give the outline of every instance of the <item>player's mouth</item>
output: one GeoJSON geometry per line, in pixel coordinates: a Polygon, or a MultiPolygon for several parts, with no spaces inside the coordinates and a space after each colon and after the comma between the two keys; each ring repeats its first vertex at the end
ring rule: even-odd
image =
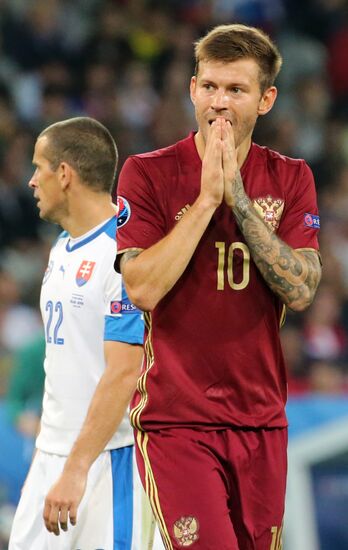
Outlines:
{"type": "Polygon", "coordinates": [[[209,119],[208,120],[208,124],[210,125],[219,118],[224,118],[225,121],[230,123],[233,127],[233,125],[232,121],[226,118],[221,116],[222,117],[217,117],[209,119]]]}

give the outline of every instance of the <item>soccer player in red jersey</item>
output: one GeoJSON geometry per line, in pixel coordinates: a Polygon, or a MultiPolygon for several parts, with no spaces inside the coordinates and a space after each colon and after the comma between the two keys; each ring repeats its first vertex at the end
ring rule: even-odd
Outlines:
{"type": "Polygon", "coordinates": [[[133,402],[131,414],[138,447],[138,465],[167,549],[190,547],[205,550],[280,550],[287,468],[287,422],[284,410],[287,394],[286,373],[278,332],[286,307],[300,312],[312,303],[321,275],[317,236],[319,223],[313,175],[304,160],[292,159],[252,142],[252,133],[258,117],[269,113],[278,94],[274,82],[282,61],[276,46],[261,30],[237,24],[217,26],[195,44],[196,71],[191,81],[190,91],[199,130],[172,146],[150,153],[132,156],[126,162],[120,175],[118,188],[122,226],[119,231],[116,268],[121,269],[131,301],[146,312],[146,359],[133,402]]]}

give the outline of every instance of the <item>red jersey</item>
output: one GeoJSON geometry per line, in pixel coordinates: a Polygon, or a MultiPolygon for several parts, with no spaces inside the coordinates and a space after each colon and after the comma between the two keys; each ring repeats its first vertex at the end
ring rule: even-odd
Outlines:
{"type": "MultiPolygon", "coordinates": [[[[206,430],[232,427],[283,427],[287,424],[284,408],[287,396],[286,372],[278,333],[284,305],[269,288],[252,260],[244,238],[229,207],[223,202],[216,210],[194,253],[186,270],[168,294],[162,299],[151,313],[146,313],[145,364],[132,405],[131,419],[135,427],[147,430],[185,426],[206,430]]],[[[118,188],[123,219],[118,234],[118,255],[132,248],[146,249],[168,234],[198,197],[200,190],[201,164],[192,133],[189,137],[167,148],[130,157],[120,173],[118,188]]],[[[311,171],[303,160],[291,159],[253,143],[241,171],[246,193],[268,226],[293,248],[318,248],[317,229],[319,223],[314,182],[311,171]]]]}

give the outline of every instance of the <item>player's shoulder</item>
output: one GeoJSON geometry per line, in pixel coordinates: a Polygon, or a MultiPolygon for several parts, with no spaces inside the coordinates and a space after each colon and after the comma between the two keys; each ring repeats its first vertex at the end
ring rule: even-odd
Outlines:
{"type": "Polygon", "coordinates": [[[146,160],[160,161],[163,159],[167,159],[172,157],[176,155],[176,149],[178,144],[176,143],[165,147],[148,152],[132,155],[132,157],[146,162],[146,160]]]}
{"type": "Polygon", "coordinates": [[[270,166],[278,169],[279,170],[293,170],[297,171],[302,167],[307,166],[305,160],[301,158],[295,158],[285,155],[266,146],[262,146],[255,143],[253,143],[253,156],[256,162],[260,160],[270,166]]]}
{"type": "Polygon", "coordinates": [[[182,163],[185,157],[190,157],[195,155],[196,151],[194,143],[194,135],[192,131],[187,137],[175,143],[165,147],[148,152],[130,156],[128,160],[132,161],[146,168],[155,169],[160,169],[164,166],[166,170],[171,166],[176,167],[178,162],[182,163]]]}
{"type": "Polygon", "coordinates": [[[117,216],[115,215],[103,226],[101,234],[105,235],[105,236],[113,241],[117,240],[116,239],[117,220],[117,216]]]}

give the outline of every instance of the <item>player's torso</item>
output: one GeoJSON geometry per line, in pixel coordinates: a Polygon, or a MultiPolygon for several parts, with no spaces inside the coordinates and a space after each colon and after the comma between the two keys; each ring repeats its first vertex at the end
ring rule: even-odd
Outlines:
{"type": "MultiPolygon", "coordinates": [[[[61,238],[52,251],[44,278],[42,287],[40,303],[45,330],[46,340],[46,361],[49,371],[59,368],[61,374],[64,369],[67,375],[71,375],[78,367],[75,357],[80,356],[88,365],[93,363],[93,359],[102,357],[104,320],[104,311],[105,307],[103,291],[103,282],[105,275],[105,260],[100,253],[100,247],[107,244],[99,239],[78,248],[71,250],[67,249],[69,239],[61,238]]],[[[102,369],[103,365],[98,366],[102,369]]]]}
{"type": "MultiPolygon", "coordinates": [[[[155,409],[163,411],[163,423],[175,423],[175,417],[196,419],[197,423],[204,422],[204,410],[208,424],[265,425],[285,425],[283,407],[286,397],[285,369],[279,339],[279,325],[283,307],[267,286],[251,258],[250,251],[230,209],[223,203],[215,212],[186,270],[173,288],[148,317],[150,358],[154,355],[155,362],[148,375],[149,400],[145,410],[152,426],[151,397],[154,397],[155,409]],[[158,394],[164,386],[165,380],[167,391],[158,394]]],[[[156,202],[161,223],[166,220],[165,234],[169,232],[194,203],[200,191],[201,162],[183,163],[175,161],[163,163],[162,178],[158,177],[155,184],[156,202]]],[[[282,180],[277,172],[270,169],[260,156],[250,167],[246,162],[242,174],[246,191],[266,223],[276,232],[286,207],[288,182],[282,180]]]]}
{"type": "MultiPolygon", "coordinates": [[[[105,369],[104,348],[104,336],[105,314],[110,304],[107,300],[107,277],[111,269],[116,280],[114,300],[122,300],[121,277],[112,270],[115,252],[115,239],[110,238],[105,232],[80,246],[70,247],[68,237],[60,238],[52,250],[47,268],[43,281],[40,302],[45,331],[46,341],[45,374],[46,374],[41,431],[36,444],[42,450],[59,454],[67,454],[79,433],[98,382],[105,369]]],[[[119,430],[106,447],[113,448],[130,444],[132,439],[128,421],[125,417],[119,430]]]]}

